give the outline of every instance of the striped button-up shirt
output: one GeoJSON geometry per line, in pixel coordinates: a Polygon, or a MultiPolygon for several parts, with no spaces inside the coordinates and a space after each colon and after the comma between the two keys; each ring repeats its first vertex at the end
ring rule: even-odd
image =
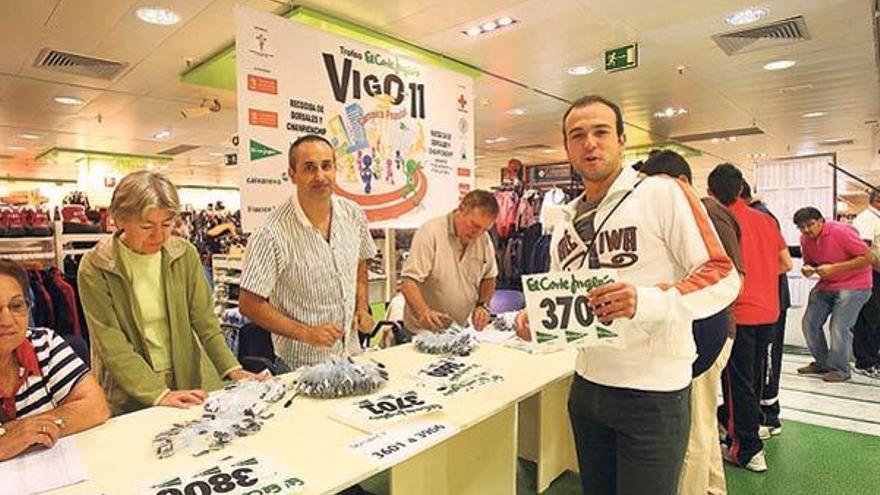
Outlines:
{"type": "Polygon", "coordinates": [[[353,324],[356,301],[357,269],[359,261],[373,257],[376,251],[364,212],[354,202],[336,196],[332,196],[332,212],[329,243],[309,220],[294,196],[273,211],[262,226],[250,237],[241,284],[241,288],[266,299],[284,315],[305,325],[315,327],[324,324],[337,324],[344,330],[344,339],[330,348],[317,347],[273,333],[272,337],[276,354],[292,368],[318,363],[343,352],[353,353],[359,350],[357,334],[353,324]]]}

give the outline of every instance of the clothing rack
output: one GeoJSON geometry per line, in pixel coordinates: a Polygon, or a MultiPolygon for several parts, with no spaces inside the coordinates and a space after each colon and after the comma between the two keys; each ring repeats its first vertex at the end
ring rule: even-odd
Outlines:
{"type": "Polygon", "coordinates": [[[44,261],[52,261],[55,267],[62,267],[65,256],[80,256],[85,254],[101,240],[113,234],[107,233],[81,234],[64,234],[63,229],[63,223],[57,220],[53,224],[53,236],[39,237],[0,237],[0,258],[4,258],[19,261],[37,260],[44,261]],[[87,247],[82,247],[86,243],[91,244],[87,247]],[[75,242],[77,246],[73,246],[75,242]]]}

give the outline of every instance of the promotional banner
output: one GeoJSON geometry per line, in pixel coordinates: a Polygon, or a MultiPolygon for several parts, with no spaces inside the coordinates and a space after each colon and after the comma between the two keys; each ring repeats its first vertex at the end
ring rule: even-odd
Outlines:
{"type": "Polygon", "coordinates": [[[238,123],[242,221],[245,231],[253,231],[278,204],[295,192],[288,178],[288,149],[291,142],[308,133],[325,137],[336,151],[336,194],[359,203],[373,228],[391,227],[408,228],[418,227],[424,220],[455,208],[460,197],[474,186],[472,77],[428,62],[415,61],[382,48],[330,33],[274,15],[236,5],[236,53],[238,92],[238,123]]]}
{"type": "Polygon", "coordinates": [[[615,329],[614,323],[604,324],[597,320],[589,307],[586,294],[593,289],[615,281],[617,277],[617,271],[608,269],[598,269],[573,272],[563,271],[523,276],[523,286],[533,345],[553,347],[575,346],[579,347],[604,346],[619,348],[624,345],[623,338],[615,329]]]}

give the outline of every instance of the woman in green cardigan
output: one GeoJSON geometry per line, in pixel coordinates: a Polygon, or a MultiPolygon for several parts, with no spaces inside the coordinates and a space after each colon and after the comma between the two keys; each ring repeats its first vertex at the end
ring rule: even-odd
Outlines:
{"type": "Polygon", "coordinates": [[[78,285],[91,339],[92,369],[107,394],[113,413],[119,414],[157,405],[184,408],[203,403],[208,391],[222,386],[221,377],[235,381],[257,377],[242,369],[226,343],[213,310],[212,295],[204,275],[197,251],[187,240],[170,235],[180,206],[176,187],[161,174],[145,170],[132,173],[123,178],[114,191],[109,212],[118,227],[116,235],[102,241],[82,259],[78,275],[78,285]]]}

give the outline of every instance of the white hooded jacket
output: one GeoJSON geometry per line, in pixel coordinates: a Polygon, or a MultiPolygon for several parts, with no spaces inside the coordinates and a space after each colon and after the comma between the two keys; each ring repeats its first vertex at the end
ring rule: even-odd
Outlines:
{"type": "Polygon", "coordinates": [[[714,315],[732,303],[740,291],[740,279],[724,250],[704,207],[690,186],[673,178],[658,176],[644,178],[629,167],[625,166],[599,205],[594,220],[595,230],[608,217],[597,233],[593,248],[600,266],[589,267],[586,244],[582,241],[573,224],[580,196],[567,205],[562,219],[554,226],[551,244],[551,271],[575,271],[588,268],[611,268],[618,271],[618,280],[635,285],[637,293],[636,312],[632,320],[616,320],[611,328],[626,335],[626,348],[591,347],[579,349],[576,368],[578,373],[589,381],[608,386],[650,391],[675,391],[685,387],[691,382],[691,365],[696,356],[692,333],[692,321],[714,315]]]}

